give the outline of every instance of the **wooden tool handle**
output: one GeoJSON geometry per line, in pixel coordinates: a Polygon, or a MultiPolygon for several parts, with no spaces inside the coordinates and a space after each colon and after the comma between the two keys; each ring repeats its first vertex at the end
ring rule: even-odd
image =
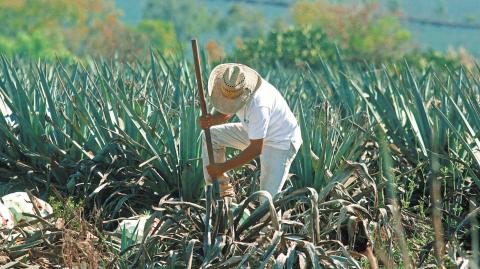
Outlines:
{"type": "MultiPolygon", "coordinates": [[[[202,116],[208,116],[208,111],[206,105],[202,76],[199,53],[198,44],[196,39],[191,40],[192,45],[195,67],[195,71],[198,89],[198,93],[202,112],[202,116]]],[[[204,132],[206,140],[208,157],[209,159],[209,163],[215,163],[213,153],[213,149],[211,139],[210,129],[205,129],[204,132]]],[[[216,179],[212,179],[213,183],[216,179]]]]}

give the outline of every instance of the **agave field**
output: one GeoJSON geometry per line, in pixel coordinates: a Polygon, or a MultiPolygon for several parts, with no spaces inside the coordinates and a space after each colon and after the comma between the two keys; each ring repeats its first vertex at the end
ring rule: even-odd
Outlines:
{"type": "MultiPolygon", "coordinates": [[[[35,220],[38,229],[26,233],[23,228],[34,223],[21,224],[12,230],[2,229],[0,240],[0,262],[14,266],[36,265],[50,267],[57,265],[115,268],[367,268],[375,263],[365,257],[366,249],[372,249],[380,268],[424,268],[476,266],[479,255],[478,211],[480,179],[480,69],[411,69],[407,63],[373,66],[366,63],[329,62],[314,70],[307,66],[297,69],[254,67],[283,93],[296,115],[302,130],[304,142],[291,168],[291,175],[282,193],[274,197],[258,190],[259,167],[256,161],[232,173],[238,206],[225,210],[206,198],[201,167],[198,119],[200,112],[192,63],[186,59],[167,59],[153,52],[146,62],[91,61],[75,63],[31,61],[1,57],[0,80],[0,97],[4,117],[0,117],[0,195],[27,190],[52,204],[55,210],[53,215],[35,220]],[[146,220],[133,234],[119,226],[120,221],[141,216],[146,220]],[[267,197],[268,203],[259,206],[259,196],[267,197]]],[[[204,65],[204,82],[212,66],[204,65]]]]}

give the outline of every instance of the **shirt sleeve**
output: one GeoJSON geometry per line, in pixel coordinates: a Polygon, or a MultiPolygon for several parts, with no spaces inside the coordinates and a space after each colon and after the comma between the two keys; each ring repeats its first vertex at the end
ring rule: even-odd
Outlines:
{"type": "Polygon", "coordinates": [[[263,106],[252,109],[249,114],[248,119],[249,123],[248,124],[248,136],[250,140],[261,139],[266,137],[268,127],[270,119],[270,108],[263,106]]]}

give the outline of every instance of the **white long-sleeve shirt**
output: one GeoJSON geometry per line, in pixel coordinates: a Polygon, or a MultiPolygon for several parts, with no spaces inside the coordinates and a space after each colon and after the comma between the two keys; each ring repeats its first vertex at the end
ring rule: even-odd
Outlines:
{"type": "Polygon", "coordinates": [[[263,79],[261,85],[255,92],[249,101],[236,114],[247,131],[249,139],[253,140],[258,139],[264,139],[264,145],[284,150],[288,150],[292,142],[297,151],[302,143],[301,133],[296,119],[285,100],[277,89],[267,81],[263,79]]]}

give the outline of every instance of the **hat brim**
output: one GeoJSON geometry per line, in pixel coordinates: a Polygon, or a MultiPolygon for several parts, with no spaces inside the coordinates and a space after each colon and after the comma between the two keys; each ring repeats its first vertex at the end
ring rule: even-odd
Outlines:
{"type": "Polygon", "coordinates": [[[214,68],[210,74],[208,82],[208,94],[210,101],[217,111],[224,114],[234,114],[245,105],[256,90],[260,87],[261,81],[261,76],[253,69],[245,65],[234,63],[228,63],[222,64],[214,68]],[[225,71],[230,68],[235,66],[240,67],[245,76],[245,84],[244,89],[249,89],[243,91],[243,94],[234,99],[225,97],[222,93],[222,78],[225,71]]]}

